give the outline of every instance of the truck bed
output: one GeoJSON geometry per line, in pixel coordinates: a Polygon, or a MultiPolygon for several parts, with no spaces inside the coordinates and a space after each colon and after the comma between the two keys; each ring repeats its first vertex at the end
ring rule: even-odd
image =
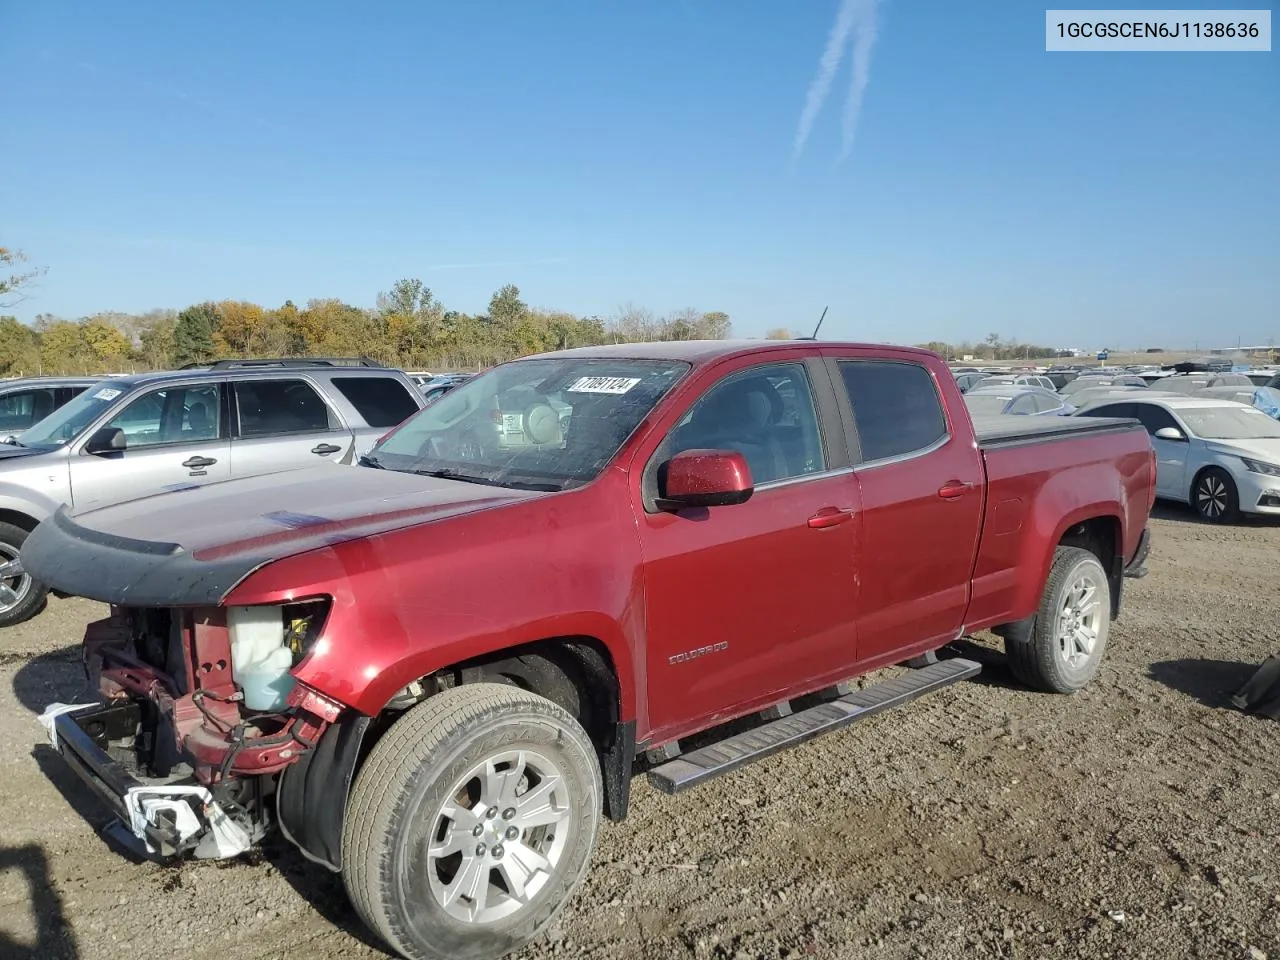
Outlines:
{"type": "Polygon", "coordinates": [[[1095,434],[1142,429],[1135,419],[1111,418],[1010,415],[1001,415],[973,418],[975,432],[980,448],[985,450],[1095,434]]]}

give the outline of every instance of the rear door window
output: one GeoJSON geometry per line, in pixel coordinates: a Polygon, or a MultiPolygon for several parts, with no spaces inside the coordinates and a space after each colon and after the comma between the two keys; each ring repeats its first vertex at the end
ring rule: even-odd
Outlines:
{"type": "Polygon", "coordinates": [[[1158,429],[1169,428],[1181,429],[1171,414],[1163,408],[1152,404],[1129,404],[1130,411],[1126,416],[1134,417],[1140,421],[1153,438],[1158,429]]]}
{"type": "Polygon", "coordinates": [[[370,427],[386,427],[398,425],[419,409],[407,386],[396,378],[385,376],[344,376],[331,378],[332,384],[355,409],[370,427]]]}
{"type": "Polygon", "coordinates": [[[863,463],[907,456],[926,450],[949,435],[941,400],[929,371],[921,365],[903,361],[865,360],[840,360],[838,364],[844,386],[851,404],[863,463]]]}
{"type": "Polygon", "coordinates": [[[341,427],[335,415],[312,385],[302,379],[254,379],[234,383],[240,437],[258,437],[330,431],[341,427]]]}

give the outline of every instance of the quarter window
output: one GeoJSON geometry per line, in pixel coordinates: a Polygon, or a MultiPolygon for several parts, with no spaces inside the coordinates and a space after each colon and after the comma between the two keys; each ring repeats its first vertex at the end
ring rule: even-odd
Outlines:
{"type": "Polygon", "coordinates": [[[826,465],[819,425],[808,377],[802,364],[786,363],[760,366],[736,373],[712,387],[690,410],[672,432],[668,441],[667,457],[688,449],[728,449],[744,454],[756,485],[823,471],[826,465]]]}
{"type": "Polygon", "coordinates": [[[53,391],[48,388],[10,393],[0,398],[0,429],[11,432],[25,430],[54,411],[56,405],[53,391]]]}
{"type": "Polygon", "coordinates": [[[851,404],[863,463],[909,455],[928,448],[949,434],[941,402],[931,375],[923,366],[901,361],[839,361],[842,380],[851,404]]]}
{"type": "Polygon", "coordinates": [[[416,412],[419,408],[406,386],[396,378],[384,376],[343,376],[331,378],[333,385],[356,410],[370,427],[384,427],[395,426],[416,412]]]}

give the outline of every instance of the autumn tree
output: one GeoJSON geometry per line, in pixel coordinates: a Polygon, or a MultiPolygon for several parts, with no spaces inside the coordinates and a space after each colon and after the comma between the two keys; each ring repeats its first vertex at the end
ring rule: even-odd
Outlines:
{"type": "Polygon", "coordinates": [[[9,307],[25,298],[20,291],[43,272],[38,269],[25,269],[22,265],[27,262],[27,257],[22,251],[0,245],[0,307],[9,307]]]}
{"type": "Polygon", "coordinates": [[[173,356],[174,363],[179,367],[189,363],[206,363],[215,357],[215,348],[213,337],[218,318],[216,304],[205,303],[186,308],[177,317],[174,333],[173,356]]]}
{"type": "Polygon", "coordinates": [[[11,316],[0,317],[0,374],[9,375],[24,375],[38,372],[41,365],[39,336],[36,331],[11,316]]]}

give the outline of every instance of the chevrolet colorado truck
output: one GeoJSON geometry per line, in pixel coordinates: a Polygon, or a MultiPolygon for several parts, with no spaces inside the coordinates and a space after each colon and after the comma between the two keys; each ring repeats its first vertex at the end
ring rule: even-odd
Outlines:
{"type": "Polygon", "coordinates": [[[971,631],[1001,635],[1015,677],[1046,692],[1074,693],[1097,673],[1127,577],[1144,574],[1156,466],[1148,435],[1136,421],[1003,416],[975,425],[942,358],[917,349],[808,341],[622,344],[513,360],[461,385],[382,437],[357,466],[235,479],[73,514],[64,507],[34,529],[21,550],[26,570],[60,590],[110,603],[112,615],[88,626],[83,649],[93,694],[82,703],[51,705],[42,718],[61,756],[116,813],[115,833],[150,858],[233,857],[275,829],[315,862],[340,873],[360,917],[393,949],[408,958],[497,958],[543,932],[583,879],[602,818],[625,818],[633,773],[646,773],[662,792],[682,790],[977,673],[978,663],[936,653],[971,631]],[[891,666],[890,679],[854,690],[850,678],[891,666]]]}

